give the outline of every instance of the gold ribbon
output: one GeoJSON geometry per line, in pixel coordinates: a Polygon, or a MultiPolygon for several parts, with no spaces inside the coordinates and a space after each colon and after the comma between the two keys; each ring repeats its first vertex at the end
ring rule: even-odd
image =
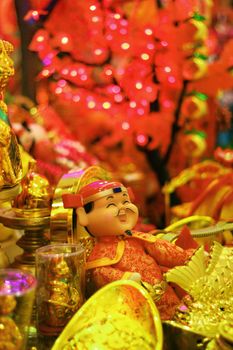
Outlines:
{"type": "Polygon", "coordinates": [[[147,242],[153,243],[157,241],[157,239],[161,238],[167,233],[163,232],[157,233],[156,232],[155,230],[156,235],[155,235],[151,233],[134,232],[133,230],[132,235],[133,236],[126,236],[129,238],[134,238],[147,242]]]}
{"type": "Polygon", "coordinates": [[[124,240],[120,240],[117,245],[116,252],[116,254],[114,258],[105,257],[88,262],[87,262],[85,266],[86,270],[91,269],[98,267],[109,266],[118,263],[121,259],[123,255],[125,248],[125,242],[124,240]]]}

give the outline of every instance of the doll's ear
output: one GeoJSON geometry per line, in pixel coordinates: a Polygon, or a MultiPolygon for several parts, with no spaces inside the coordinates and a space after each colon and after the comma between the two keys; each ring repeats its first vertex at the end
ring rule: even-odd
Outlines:
{"type": "Polygon", "coordinates": [[[78,223],[82,226],[84,226],[84,227],[88,225],[88,217],[86,213],[84,208],[82,207],[80,207],[76,209],[77,219],[78,223]]]}

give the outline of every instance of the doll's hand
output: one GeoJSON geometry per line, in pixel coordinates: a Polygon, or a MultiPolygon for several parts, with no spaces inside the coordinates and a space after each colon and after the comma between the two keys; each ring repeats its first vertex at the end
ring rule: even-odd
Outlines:
{"type": "Polygon", "coordinates": [[[141,281],[141,277],[140,273],[134,272],[130,274],[128,278],[130,280],[140,283],[141,281]]]}

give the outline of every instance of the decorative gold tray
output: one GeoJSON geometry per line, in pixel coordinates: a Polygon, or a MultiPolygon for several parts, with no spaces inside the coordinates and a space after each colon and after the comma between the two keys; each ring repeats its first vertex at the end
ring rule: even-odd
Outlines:
{"type": "Polygon", "coordinates": [[[35,230],[43,229],[47,227],[49,227],[50,221],[50,216],[41,216],[43,217],[35,216],[18,216],[16,212],[13,209],[9,208],[1,208],[0,211],[0,221],[4,226],[9,227],[14,229],[25,230],[25,229],[30,230],[37,229],[35,230]]]}

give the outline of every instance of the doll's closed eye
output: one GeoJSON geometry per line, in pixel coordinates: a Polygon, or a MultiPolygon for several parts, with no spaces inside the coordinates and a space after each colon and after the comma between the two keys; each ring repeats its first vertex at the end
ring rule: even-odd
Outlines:
{"type": "Polygon", "coordinates": [[[111,206],[117,207],[115,206],[118,206],[114,203],[110,203],[105,207],[108,208],[111,206]]]}

